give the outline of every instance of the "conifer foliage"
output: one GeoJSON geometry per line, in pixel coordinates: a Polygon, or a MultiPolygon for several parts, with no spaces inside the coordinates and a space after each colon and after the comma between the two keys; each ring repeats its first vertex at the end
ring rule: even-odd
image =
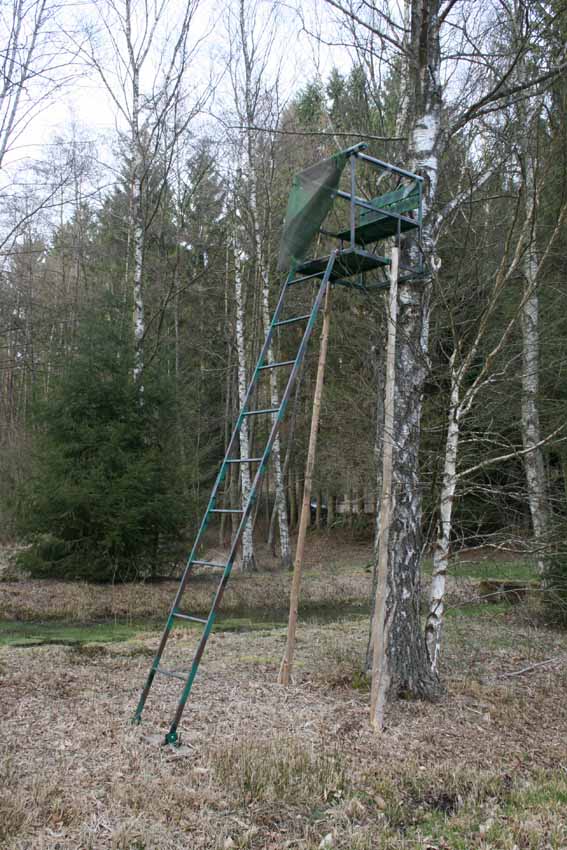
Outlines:
{"type": "Polygon", "coordinates": [[[167,382],[157,366],[145,371],[143,401],[132,377],[133,348],[125,328],[129,318],[122,307],[107,299],[93,314],[82,318],[75,354],[61,372],[47,398],[38,405],[35,417],[39,435],[34,463],[34,474],[27,486],[21,504],[21,527],[34,543],[22,557],[22,565],[34,575],[101,580],[125,579],[156,574],[169,540],[177,537],[184,506],[175,485],[167,436],[172,430],[168,425],[172,401],[167,382]]]}

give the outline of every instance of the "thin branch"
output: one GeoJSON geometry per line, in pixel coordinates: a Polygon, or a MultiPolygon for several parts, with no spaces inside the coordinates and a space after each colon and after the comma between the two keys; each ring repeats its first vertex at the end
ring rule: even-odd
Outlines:
{"type": "Polygon", "coordinates": [[[504,79],[500,80],[489,93],[470,106],[454,123],[450,129],[449,134],[453,135],[461,129],[471,120],[486,112],[485,108],[521,92],[534,88],[548,81],[556,78],[567,70],[567,61],[551,68],[546,72],[534,78],[520,82],[506,88],[502,88],[503,82],[511,73],[512,68],[508,69],[504,79]]]}
{"type": "Polygon", "coordinates": [[[359,24],[371,32],[376,36],[392,46],[399,52],[405,53],[402,43],[392,36],[388,35],[360,17],[354,12],[346,8],[334,0],[325,0],[326,3],[334,8],[353,21],[359,24]]]}
{"type": "Polygon", "coordinates": [[[256,126],[238,124],[240,125],[225,125],[226,129],[237,130],[254,131],[294,136],[319,136],[332,138],[336,136],[341,137],[357,137],[379,141],[385,141],[389,142],[406,141],[406,137],[390,136],[379,136],[366,133],[362,131],[342,132],[336,131],[332,132],[316,131],[287,130],[256,126]]]}
{"type": "Polygon", "coordinates": [[[505,678],[518,676],[549,664],[565,660],[566,656],[559,655],[527,666],[518,670],[506,673],[499,674],[498,678],[505,678]]]}
{"type": "MultiPolygon", "coordinates": [[[[473,473],[489,466],[495,464],[514,458],[518,458],[532,452],[551,441],[561,432],[566,428],[567,423],[564,423],[557,428],[537,443],[524,449],[517,449],[505,454],[493,458],[489,458],[469,468],[458,473],[455,477],[459,480],[473,473]]],[[[562,437],[561,441],[567,440],[567,437],[562,437]]]]}

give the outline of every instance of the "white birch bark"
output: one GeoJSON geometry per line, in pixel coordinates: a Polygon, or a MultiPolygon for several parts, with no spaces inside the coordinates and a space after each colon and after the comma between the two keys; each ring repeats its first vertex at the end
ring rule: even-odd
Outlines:
{"type": "MultiPolygon", "coordinates": [[[[418,464],[423,390],[428,371],[428,338],[431,280],[417,283],[413,281],[401,284],[399,290],[399,343],[396,355],[396,385],[394,429],[393,480],[396,508],[389,527],[387,622],[387,651],[388,689],[392,696],[402,692],[421,697],[435,697],[439,690],[438,678],[429,667],[425,641],[420,622],[421,502],[418,464]]],[[[424,216],[422,240],[427,263],[433,272],[438,267],[431,212],[436,199],[441,135],[442,88],[440,78],[439,3],[435,0],[411,0],[410,32],[406,48],[409,52],[407,86],[407,119],[401,123],[409,130],[408,156],[410,168],[424,177],[423,212],[424,216]]],[[[410,238],[408,247],[411,266],[418,266],[420,258],[419,246],[410,238]]]]}
{"type": "Polygon", "coordinates": [[[134,48],[132,28],[132,12],[130,0],[126,0],[125,9],[125,28],[126,44],[129,60],[132,91],[131,92],[130,154],[132,171],[131,180],[130,215],[128,230],[128,245],[131,251],[132,265],[133,324],[134,332],[134,356],[133,377],[142,395],[143,389],[142,377],[144,365],[143,342],[145,332],[143,286],[143,270],[144,238],[145,232],[142,207],[142,181],[143,159],[140,134],[140,65],[134,48]]]}
{"type": "Polygon", "coordinates": [[[157,211],[157,206],[161,201],[161,191],[152,200],[144,190],[144,176],[147,169],[160,162],[162,189],[165,185],[180,138],[208,95],[208,90],[190,105],[183,90],[184,77],[191,59],[195,57],[198,43],[191,45],[189,38],[191,25],[199,0],[188,0],[178,8],[167,0],[155,5],[151,13],[131,0],[118,4],[110,0],[101,0],[95,7],[97,26],[85,26],[81,45],[77,44],[78,51],[95,71],[120,117],[129,129],[130,187],[127,238],[126,283],[132,295],[134,354],[133,377],[142,395],[144,360],[143,345],[146,328],[144,311],[144,257],[147,223],[157,211]],[[108,57],[101,52],[97,35],[102,32],[108,36],[115,67],[109,69],[106,64],[108,57]],[[147,96],[141,89],[141,82],[146,82],[147,96]]]}
{"type": "MultiPolygon", "coordinates": [[[[254,229],[255,255],[262,287],[262,315],[264,331],[267,335],[270,323],[269,284],[269,274],[265,256],[264,242],[259,224],[259,218],[257,198],[257,176],[254,163],[252,139],[249,132],[247,140],[248,166],[250,181],[250,212],[254,229]]],[[[289,569],[292,564],[291,550],[284,481],[281,458],[281,445],[279,432],[274,441],[271,455],[274,470],[275,486],[275,497],[280,537],[280,546],[281,564],[284,569],[289,569]]],[[[272,369],[269,373],[271,408],[278,408],[280,404],[276,371],[272,369]]],[[[267,365],[274,362],[273,347],[270,343],[267,352],[267,365]]],[[[272,414],[272,425],[276,420],[277,414],[272,414]]],[[[250,92],[247,85],[246,92],[248,97],[250,92]]]]}
{"type": "Polygon", "coordinates": [[[133,256],[132,283],[133,303],[134,353],[133,379],[138,384],[139,392],[143,393],[143,380],[144,359],[143,346],[145,331],[143,282],[143,265],[145,233],[141,200],[141,187],[140,174],[142,165],[140,152],[136,150],[132,181],[131,216],[130,226],[132,236],[133,256]]]}
{"type": "MultiPolygon", "coordinates": [[[[542,574],[545,566],[543,555],[547,522],[547,485],[541,435],[538,401],[539,389],[539,298],[537,288],[539,265],[534,230],[532,226],[529,243],[524,259],[525,294],[521,318],[522,340],[522,396],[521,413],[522,439],[525,452],[524,459],[528,499],[537,556],[538,571],[542,574]]],[[[535,164],[531,152],[526,150],[525,165],[526,219],[535,222],[537,199],[537,190],[535,178],[535,164]]],[[[525,149],[530,144],[526,138],[525,149]]]]}
{"type": "MultiPolygon", "coordinates": [[[[272,451],[275,485],[275,497],[279,528],[281,565],[285,569],[290,569],[292,564],[291,549],[284,480],[281,458],[281,448],[279,432],[275,439],[272,451]]],[[[270,322],[269,295],[268,279],[266,275],[263,279],[263,321],[265,333],[267,333],[270,322]]],[[[275,369],[269,370],[271,407],[275,408],[279,407],[280,402],[275,369]]],[[[273,347],[270,345],[267,352],[267,364],[274,363],[273,347]]],[[[273,414],[271,422],[275,422],[277,414],[273,414]]]]}
{"type": "Polygon", "coordinates": [[[426,645],[431,669],[437,671],[441,644],[448,563],[449,559],[453,507],[457,482],[457,466],[460,420],[462,410],[460,406],[461,372],[455,368],[455,351],[450,360],[451,388],[443,473],[439,503],[439,532],[434,549],[432,578],[430,592],[429,607],[425,630],[426,645]]]}
{"type": "MultiPolygon", "coordinates": [[[[439,508],[440,519],[439,532],[434,551],[434,562],[426,630],[427,651],[432,670],[436,672],[440,653],[444,611],[444,601],[452,524],[452,514],[457,484],[461,478],[479,468],[482,464],[457,474],[457,460],[461,421],[469,412],[481,391],[491,382],[493,365],[501,354],[517,323],[516,315],[512,316],[494,347],[485,355],[483,366],[464,391],[464,382],[476,357],[489,324],[489,320],[500,303],[500,298],[507,284],[513,280],[529,248],[534,209],[532,208],[525,221],[511,256],[506,253],[503,257],[496,275],[491,296],[481,319],[473,341],[458,367],[456,366],[458,347],[450,360],[451,388],[444,462],[439,508]]],[[[532,268],[531,288],[525,288],[520,306],[520,316],[523,321],[526,311],[531,314],[539,269],[532,268]]],[[[536,417],[538,440],[531,434],[531,440],[522,453],[525,459],[542,449],[538,418],[536,417]]],[[[548,255],[557,235],[560,231],[567,208],[563,208],[555,228],[548,240],[543,257],[548,255]]],[[[488,462],[502,461],[517,455],[514,451],[510,456],[505,456],[488,462]]],[[[535,411],[537,415],[537,405],[534,398],[535,411]]]]}
{"type": "MultiPolygon", "coordinates": [[[[246,357],[244,311],[244,296],[242,278],[242,258],[239,245],[235,236],[234,247],[234,267],[236,318],[236,342],[238,366],[238,391],[240,410],[244,405],[247,387],[246,372],[246,357]]],[[[245,527],[242,538],[242,555],[240,567],[243,572],[256,570],[252,531],[252,523],[250,518],[245,527]]],[[[248,498],[251,484],[249,463],[239,463],[240,472],[242,505],[243,509],[248,498]]],[[[249,439],[248,418],[243,418],[240,433],[240,459],[249,458],[249,439]]]]}
{"type": "MultiPolygon", "coordinates": [[[[254,144],[255,131],[251,129],[264,119],[258,117],[262,102],[259,93],[266,66],[271,38],[269,27],[263,34],[265,45],[254,31],[256,10],[253,5],[247,6],[244,0],[239,0],[237,32],[242,54],[244,75],[239,91],[238,74],[234,74],[234,93],[241,121],[245,127],[247,176],[249,183],[249,198],[248,209],[252,225],[257,275],[262,287],[262,315],[264,330],[266,334],[270,323],[268,253],[264,229],[260,225],[260,212],[258,202],[258,182],[257,151],[254,144]]],[[[281,457],[281,443],[279,433],[275,440],[271,453],[275,477],[275,496],[280,536],[281,565],[288,569],[292,564],[289,529],[281,457]]],[[[279,408],[279,395],[275,370],[269,370],[271,408],[279,408]]],[[[273,348],[270,344],[267,354],[267,364],[274,362],[273,348]]],[[[265,92],[269,97],[273,97],[272,92],[265,92]]]]}

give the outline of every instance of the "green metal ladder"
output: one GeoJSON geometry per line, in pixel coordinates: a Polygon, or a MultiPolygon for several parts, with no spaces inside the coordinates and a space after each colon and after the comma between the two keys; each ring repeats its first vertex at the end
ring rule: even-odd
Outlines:
{"type": "Polygon", "coordinates": [[[139,722],[156,674],[183,681],[183,687],[172,722],[163,743],[176,745],[179,741],[178,727],[230,576],[238,546],[256,500],[276,436],[282,421],[328,286],[337,275],[333,270],[336,258],[341,254],[338,250],[328,256],[325,266],[306,274],[292,268],[282,287],[272,320],[257,362],[223,460],[215,482],[193,546],[186,565],[153,661],[134,715],[134,722],[139,722]],[[191,615],[179,610],[191,571],[196,566],[223,569],[207,618],[191,615]],[[184,621],[201,624],[203,630],[188,671],[171,671],[161,666],[161,660],[174,624],[184,621]],[[239,523],[225,563],[209,562],[197,558],[199,546],[213,514],[239,514],[239,523]],[[240,508],[217,508],[217,501],[230,464],[258,463],[245,504],[240,508]],[[261,457],[244,459],[233,457],[243,423],[249,416],[272,415],[272,426],[261,457]],[[248,408],[262,372],[276,368],[291,368],[279,407],[255,410],[248,408]],[[265,360],[275,331],[280,328],[304,323],[305,329],[294,359],[266,364],[265,360]],[[316,279],[321,281],[309,313],[281,319],[282,312],[290,287],[316,279]]]}

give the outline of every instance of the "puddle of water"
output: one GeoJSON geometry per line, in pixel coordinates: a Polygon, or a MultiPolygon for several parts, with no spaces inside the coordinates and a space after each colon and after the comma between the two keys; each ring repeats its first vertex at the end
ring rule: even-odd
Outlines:
{"type": "MultiPolygon", "coordinates": [[[[70,624],[62,622],[41,623],[22,621],[0,621],[0,645],[7,645],[27,647],[52,644],[73,646],[91,643],[108,643],[130,640],[143,631],[161,630],[164,622],[160,621],[129,623],[70,624]]],[[[237,611],[224,614],[220,613],[213,629],[217,632],[229,631],[240,632],[286,627],[288,619],[288,608],[273,609],[241,608],[237,611]]],[[[300,607],[299,618],[301,622],[312,624],[324,624],[367,617],[370,611],[370,606],[350,602],[341,605],[309,604],[300,607]]],[[[181,627],[196,629],[201,628],[196,624],[185,624],[181,627]]]]}
{"type": "MultiPolygon", "coordinates": [[[[299,612],[299,618],[302,623],[323,624],[345,621],[367,616],[370,612],[370,605],[353,602],[346,602],[342,604],[333,604],[317,603],[300,605],[299,612]]],[[[289,611],[287,607],[264,609],[241,607],[234,613],[234,617],[245,619],[255,624],[260,624],[268,622],[277,625],[285,625],[288,621],[289,611]]],[[[232,614],[223,616],[220,612],[217,622],[217,628],[222,627],[222,621],[233,618],[232,614]]]]}

